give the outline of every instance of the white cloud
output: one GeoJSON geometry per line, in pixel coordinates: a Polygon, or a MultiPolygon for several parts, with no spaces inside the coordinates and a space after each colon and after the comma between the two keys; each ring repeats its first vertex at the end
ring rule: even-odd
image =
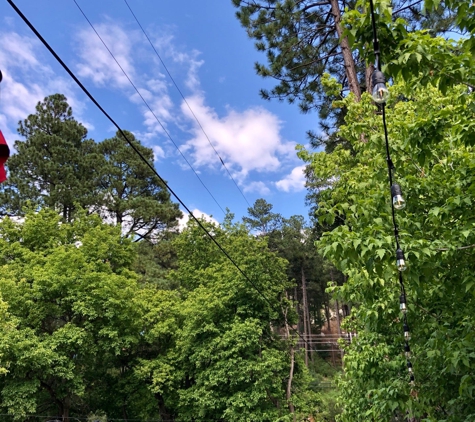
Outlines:
{"type": "Polygon", "coordinates": [[[268,195],[270,192],[270,190],[263,181],[254,181],[252,182],[248,182],[244,184],[243,191],[246,193],[253,193],[253,192],[257,193],[261,195],[268,195]]]}
{"type": "Polygon", "coordinates": [[[42,65],[35,55],[35,49],[40,45],[34,38],[23,36],[13,32],[8,33],[3,33],[0,37],[1,43],[0,58],[2,62],[2,69],[11,66],[33,68],[49,71],[47,67],[42,65]]]}
{"type": "Polygon", "coordinates": [[[284,178],[276,182],[275,184],[278,189],[285,192],[292,192],[290,191],[297,192],[303,190],[305,186],[305,174],[304,176],[305,164],[294,168],[291,173],[284,178]]]}
{"type": "Polygon", "coordinates": [[[157,145],[153,145],[152,148],[154,156],[154,162],[158,161],[161,158],[165,158],[165,153],[163,149],[159,146],[157,145]]]}
{"type": "MultiPolygon", "coordinates": [[[[294,143],[284,141],[279,134],[281,123],[274,114],[260,107],[249,108],[241,113],[230,108],[226,115],[221,118],[211,107],[205,106],[203,96],[195,95],[187,100],[204,129],[214,147],[226,163],[235,177],[242,183],[251,171],[264,172],[278,171],[281,167],[282,161],[288,158],[289,154],[294,154],[294,143]]],[[[216,168],[220,168],[221,164],[214,151],[186,105],[182,104],[182,111],[188,118],[193,126],[192,131],[194,137],[186,142],[183,149],[190,153],[195,165],[216,168]]]]}
{"type": "Polygon", "coordinates": [[[10,146],[12,146],[13,141],[19,137],[15,130],[19,120],[23,120],[30,114],[34,113],[36,104],[47,96],[59,92],[66,95],[69,103],[73,108],[76,117],[85,109],[84,103],[78,100],[72,90],[73,83],[66,77],[56,75],[48,65],[42,64],[46,62],[44,49],[38,41],[32,37],[20,35],[14,32],[3,32],[0,36],[0,62],[2,66],[3,79],[1,86],[2,113],[0,119],[1,128],[10,146]]]}
{"type": "MultiPolygon", "coordinates": [[[[194,49],[188,52],[177,49],[174,37],[170,32],[163,33],[153,36],[153,43],[163,60],[164,57],[172,59],[173,63],[178,64],[181,68],[186,67],[186,71],[185,84],[187,88],[194,92],[198,91],[200,84],[198,73],[199,70],[205,61],[197,59],[201,53],[198,50],[194,49]]],[[[166,64],[168,60],[164,60],[166,64]]],[[[168,64],[166,68],[170,68],[168,64]]]]}
{"type": "MultiPolygon", "coordinates": [[[[216,225],[219,225],[219,222],[211,216],[210,215],[203,212],[198,209],[193,209],[192,213],[196,218],[203,219],[216,225]]],[[[179,221],[178,225],[179,229],[179,231],[181,231],[186,228],[187,224],[190,219],[190,215],[185,212],[183,212],[183,216],[182,218],[177,221],[179,221]]]]}
{"type": "Polygon", "coordinates": [[[8,140],[13,135],[13,131],[6,127],[8,123],[16,125],[18,121],[25,118],[28,114],[32,113],[37,102],[45,97],[45,92],[41,89],[39,84],[40,80],[34,78],[38,74],[47,74],[52,72],[49,69],[41,65],[34,51],[39,45],[31,38],[27,37],[23,37],[15,33],[3,33],[0,37],[0,63],[2,63],[3,80],[1,84],[1,96],[3,117],[1,115],[2,127],[3,131],[8,140]],[[26,76],[22,78],[25,83],[20,83],[13,75],[19,77],[22,73],[26,76]]]}
{"type": "MultiPolygon", "coordinates": [[[[161,64],[142,35],[135,31],[127,30],[114,23],[107,22],[95,24],[95,28],[106,44],[106,48],[92,29],[82,30],[77,35],[77,40],[79,55],[81,59],[77,66],[79,75],[90,79],[96,86],[108,88],[115,88],[120,95],[126,95],[131,102],[137,104],[143,117],[144,130],[135,131],[140,139],[150,144],[157,134],[168,137],[165,132],[169,123],[177,124],[177,115],[174,104],[169,94],[169,83],[168,78],[161,70],[161,64]],[[112,52],[119,64],[115,62],[107,48],[112,52]]],[[[194,75],[200,63],[193,59],[195,54],[189,55],[175,51],[172,45],[167,45],[167,54],[171,55],[173,59],[188,67],[188,75],[194,75]]],[[[163,44],[163,38],[160,38],[158,44],[163,44]]],[[[169,35],[165,40],[172,40],[169,35]]]]}
{"type": "MultiPolygon", "coordinates": [[[[112,85],[121,88],[130,86],[130,83],[107,49],[96,34],[91,28],[80,30],[77,36],[77,45],[79,57],[83,60],[77,66],[79,76],[89,78],[97,85],[101,86],[108,85],[112,85]]],[[[132,58],[132,45],[135,34],[130,32],[126,33],[122,28],[115,24],[109,23],[95,24],[95,28],[124,71],[125,71],[131,79],[135,76],[135,70],[132,58]]]]}

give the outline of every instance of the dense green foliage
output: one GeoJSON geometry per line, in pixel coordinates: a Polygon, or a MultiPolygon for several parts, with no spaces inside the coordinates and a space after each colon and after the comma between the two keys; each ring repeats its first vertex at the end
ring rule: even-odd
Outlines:
{"type": "MultiPolygon", "coordinates": [[[[319,219],[332,221],[336,216],[344,216],[344,224],[322,236],[320,246],[327,257],[349,276],[349,281],[338,290],[338,295],[354,304],[351,324],[359,333],[358,340],[349,347],[345,360],[346,376],[340,387],[345,409],[345,420],[389,419],[394,411],[401,412],[412,409],[417,416],[425,415],[433,420],[463,420],[474,412],[471,395],[474,387],[471,375],[475,350],[472,315],[474,278],[473,271],[474,218],[471,211],[475,182],[473,178],[475,161],[471,139],[463,136],[474,120],[473,96],[458,88],[443,96],[436,89],[426,87],[412,90],[413,101],[405,102],[394,100],[388,110],[392,156],[397,170],[397,180],[401,185],[408,203],[407,210],[398,214],[401,242],[411,267],[405,274],[415,357],[414,363],[417,379],[417,401],[410,393],[402,350],[402,331],[398,307],[399,293],[390,212],[381,117],[374,113],[374,105],[366,98],[359,104],[349,102],[349,124],[341,129],[354,143],[357,154],[353,156],[341,148],[330,154],[301,152],[302,158],[311,163],[322,178],[335,177],[332,188],[323,192],[319,210],[319,219]],[[369,138],[368,143],[361,143],[358,136],[364,132],[369,138]],[[365,116],[358,124],[353,123],[356,116],[365,116]]],[[[405,92],[405,85],[399,84],[392,88],[393,98],[405,92]]]]}
{"type": "Polygon", "coordinates": [[[125,350],[138,341],[137,335],[139,322],[133,300],[137,277],[129,270],[133,257],[133,249],[130,241],[121,237],[119,229],[103,224],[98,217],[80,217],[71,224],[60,224],[60,217],[52,211],[42,211],[38,214],[29,213],[24,223],[16,224],[7,218],[2,222],[0,243],[2,272],[0,278],[0,290],[12,323],[9,329],[3,331],[1,343],[2,366],[8,370],[0,381],[3,410],[20,418],[29,413],[35,414],[39,406],[47,413],[55,408],[60,415],[68,416],[71,408],[77,409],[102,377],[115,367],[117,357],[125,350]]]}
{"type": "Polygon", "coordinates": [[[386,110],[392,159],[396,168],[395,179],[401,186],[407,201],[407,209],[397,213],[401,242],[409,262],[409,268],[404,275],[409,303],[408,317],[412,334],[413,363],[416,376],[415,388],[410,388],[403,352],[402,324],[398,306],[399,289],[395,259],[395,248],[389,203],[390,199],[382,122],[370,98],[364,95],[361,102],[355,103],[350,97],[333,105],[347,108],[346,124],[340,128],[341,134],[351,142],[353,152],[340,147],[330,154],[301,151],[299,156],[311,165],[321,184],[328,183],[328,188],[321,191],[317,214],[323,224],[332,224],[339,218],[339,226],[323,234],[318,246],[348,277],[348,283],[334,290],[337,296],[353,303],[353,314],[346,326],[358,331],[358,339],[348,347],[345,357],[345,374],[340,383],[340,400],[345,410],[339,421],[387,420],[409,417],[427,421],[458,421],[473,420],[475,413],[473,403],[475,346],[473,308],[475,222],[472,210],[475,188],[474,124],[475,108],[473,93],[462,82],[470,83],[474,73],[468,67],[472,56],[466,49],[472,44],[462,41],[457,43],[429,37],[420,32],[407,35],[386,51],[387,71],[393,72],[396,82],[391,89],[392,98],[386,110]],[[417,55],[409,48],[405,57],[399,50],[411,45],[410,40],[417,40],[417,55]],[[444,53],[454,48],[462,49],[460,54],[454,56],[444,53]],[[438,53],[431,56],[431,47],[438,53]],[[362,134],[368,142],[361,142],[362,134]]]}
{"type": "MultiPolygon", "coordinates": [[[[251,237],[242,226],[228,226],[227,230],[207,224],[214,237],[226,250],[231,251],[233,258],[249,279],[244,278],[227,258],[204,236],[200,227],[193,223],[176,241],[180,266],[171,275],[184,286],[184,324],[177,337],[176,364],[185,377],[177,390],[180,405],[180,416],[187,421],[194,417],[198,420],[221,419],[229,421],[267,421],[287,420],[288,411],[285,395],[286,379],[289,375],[289,357],[286,345],[277,340],[280,331],[275,330],[286,322],[282,320],[282,309],[291,306],[285,299],[284,292],[288,284],[285,269],[285,262],[269,251],[265,242],[251,237]]],[[[302,368],[295,373],[296,384],[302,372],[302,368]]],[[[290,398],[294,404],[301,398],[290,398]]]]}
{"type": "Polygon", "coordinates": [[[285,261],[269,250],[265,241],[250,236],[242,225],[229,225],[225,228],[203,222],[249,277],[245,279],[193,222],[175,239],[176,267],[167,277],[169,286],[141,278],[133,271],[138,245],[122,235],[119,228],[103,223],[98,216],[77,212],[72,222],[63,224],[55,211],[46,209],[39,212],[28,211],[24,221],[16,223],[6,217],[0,224],[0,280],[2,327],[0,334],[0,410],[13,416],[15,420],[30,420],[26,415],[39,413],[67,419],[92,414],[105,414],[108,418],[141,419],[162,418],[166,420],[292,421],[290,408],[301,416],[314,413],[317,396],[308,389],[309,379],[302,361],[297,356],[293,371],[289,397],[287,394],[292,339],[282,340],[280,327],[292,322],[291,303],[285,298],[285,290],[289,287],[285,261]]]}

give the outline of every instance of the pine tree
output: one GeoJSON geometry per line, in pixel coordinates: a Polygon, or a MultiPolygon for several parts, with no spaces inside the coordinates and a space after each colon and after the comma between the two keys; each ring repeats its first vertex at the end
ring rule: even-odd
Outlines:
{"type": "Polygon", "coordinates": [[[266,236],[272,231],[279,227],[281,222],[281,218],[280,214],[274,213],[272,211],[273,205],[261,198],[256,200],[253,206],[248,208],[249,217],[243,217],[243,221],[250,231],[256,231],[260,235],[266,236]]]}
{"type": "MultiPolygon", "coordinates": [[[[98,144],[98,152],[103,156],[104,162],[101,169],[101,176],[99,182],[101,193],[101,198],[99,202],[102,215],[113,220],[116,224],[122,224],[127,234],[134,234],[137,241],[144,238],[158,240],[165,230],[176,228],[178,219],[182,215],[177,204],[170,201],[170,195],[165,186],[160,180],[130,147],[121,133],[117,132],[116,136],[98,144]]],[[[126,136],[149,162],[153,164],[153,151],[140,143],[131,132],[125,131],[126,136]]]]}
{"type": "MultiPolygon", "coordinates": [[[[364,57],[351,50],[351,40],[344,33],[343,19],[346,11],[355,9],[357,1],[325,0],[321,1],[303,0],[233,0],[233,4],[238,8],[236,15],[250,37],[255,40],[257,50],[266,53],[267,64],[256,63],[256,70],[259,76],[276,80],[276,86],[270,90],[261,90],[261,96],[266,99],[286,100],[290,103],[297,102],[302,112],[318,111],[321,123],[321,133],[308,132],[314,148],[323,145],[333,149],[336,143],[346,141],[334,137],[334,128],[342,124],[347,109],[332,109],[333,95],[328,95],[322,82],[326,73],[335,78],[343,89],[337,96],[343,96],[350,91],[358,101],[363,91],[368,90],[373,66],[364,62],[364,57]]],[[[422,14],[419,4],[403,0],[398,0],[391,3],[385,2],[386,9],[392,6],[393,18],[404,18],[407,22],[408,29],[427,28],[434,34],[451,30],[454,20],[453,13],[441,6],[428,9],[422,14]]]]}
{"type": "Polygon", "coordinates": [[[87,129],[75,119],[65,96],[61,94],[53,94],[37,104],[35,113],[30,115],[23,121],[19,122],[18,133],[27,139],[23,141],[16,141],[14,146],[18,153],[11,156],[7,164],[9,172],[9,180],[1,187],[0,206],[4,214],[22,215],[25,205],[29,202],[35,207],[49,207],[59,211],[65,221],[70,221],[77,205],[86,208],[93,204],[96,199],[95,178],[98,160],[94,141],[86,139],[87,129]]]}

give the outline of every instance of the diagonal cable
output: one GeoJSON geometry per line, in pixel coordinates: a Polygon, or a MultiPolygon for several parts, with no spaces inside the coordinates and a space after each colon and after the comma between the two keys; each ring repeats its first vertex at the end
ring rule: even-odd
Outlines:
{"type": "Polygon", "coordinates": [[[128,8],[135,19],[138,25],[154,51],[164,68],[166,72],[188,108],[199,126],[204,135],[225,169],[231,179],[250,208],[251,205],[241,189],[231,174],[229,170],[224,161],[216,149],[213,145],[209,137],[205,131],[201,123],[193,111],[191,107],[177,84],[172,76],[163,60],[146,32],[135,14],[127,1],[128,0],[124,0],[128,8]]]}
{"type": "Polygon", "coordinates": [[[224,214],[226,214],[225,211],[211,192],[200,177],[194,168],[182,152],[162,123],[158,118],[155,113],[126,72],[114,55],[87,16],[76,1],[77,0],[73,0],[76,5],[97,36],[109,53],[130,83],[154,117],[168,137],[195,175],[224,214]]]}
{"type": "MultiPolygon", "coordinates": [[[[277,313],[278,315],[282,315],[280,311],[275,307],[261,290],[247,275],[239,266],[236,262],[206,228],[202,223],[190,210],[183,201],[160,175],[154,167],[142,154],[132,142],[128,138],[122,129],[100,104],[59,56],[28,19],[21,11],[12,0],[6,0],[10,5],[48,50],[63,68],[76,83],[86,95],[96,106],[110,122],[114,125],[124,138],[129,145],[140,158],[160,180],[177,201],[180,203],[190,216],[204,232],[206,235],[226,257],[238,271],[249,285],[259,294],[270,307],[270,309],[277,313]]],[[[308,346],[308,341],[299,333],[295,329],[291,328],[303,341],[308,346]]]]}

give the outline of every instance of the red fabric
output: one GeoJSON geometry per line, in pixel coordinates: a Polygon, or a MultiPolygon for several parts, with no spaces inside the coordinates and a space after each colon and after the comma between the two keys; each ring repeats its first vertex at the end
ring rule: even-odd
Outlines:
{"type": "Polygon", "coordinates": [[[0,131],[0,183],[4,182],[7,178],[5,169],[4,165],[8,158],[9,158],[10,152],[10,151],[2,132],[0,131]]]}

